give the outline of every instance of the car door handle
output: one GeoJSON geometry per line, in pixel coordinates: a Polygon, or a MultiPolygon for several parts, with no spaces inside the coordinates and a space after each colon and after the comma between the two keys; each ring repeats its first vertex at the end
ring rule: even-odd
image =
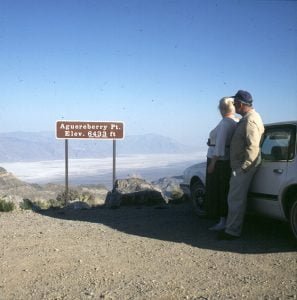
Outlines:
{"type": "Polygon", "coordinates": [[[278,174],[282,174],[283,173],[283,169],[274,169],[273,172],[278,174]]]}

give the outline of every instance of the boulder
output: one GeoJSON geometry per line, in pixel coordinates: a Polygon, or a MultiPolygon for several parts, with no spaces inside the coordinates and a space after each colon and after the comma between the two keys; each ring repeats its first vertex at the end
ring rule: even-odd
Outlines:
{"type": "Polygon", "coordinates": [[[114,189],[107,194],[106,198],[105,205],[110,208],[116,208],[122,205],[165,205],[166,203],[165,198],[162,193],[162,191],[155,186],[149,183],[142,179],[138,178],[129,178],[127,179],[120,179],[116,180],[114,189]]]}
{"type": "Polygon", "coordinates": [[[152,182],[153,185],[158,187],[162,192],[163,196],[166,200],[166,202],[171,204],[174,203],[181,203],[185,201],[184,193],[182,189],[180,187],[180,183],[184,182],[183,181],[183,176],[175,176],[171,177],[165,177],[152,182]]]}

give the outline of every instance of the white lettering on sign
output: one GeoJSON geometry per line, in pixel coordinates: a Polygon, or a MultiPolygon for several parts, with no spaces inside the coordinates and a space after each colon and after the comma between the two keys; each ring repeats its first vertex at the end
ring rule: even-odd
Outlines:
{"type": "Polygon", "coordinates": [[[124,126],[123,122],[93,121],[56,121],[56,137],[59,139],[122,139],[124,136],[124,126]]]}

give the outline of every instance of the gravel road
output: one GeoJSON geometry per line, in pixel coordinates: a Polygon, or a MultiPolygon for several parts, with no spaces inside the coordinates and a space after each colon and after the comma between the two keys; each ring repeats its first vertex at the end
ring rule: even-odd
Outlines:
{"type": "Polygon", "coordinates": [[[197,218],[193,213],[189,202],[177,205],[172,204],[165,207],[122,207],[112,210],[103,207],[89,210],[52,210],[39,212],[27,211],[16,211],[9,213],[0,213],[0,237],[1,243],[0,262],[0,299],[119,299],[297,299],[297,242],[292,238],[288,225],[278,221],[248,216],[242,237],[234,241],[218,241],[215,234],[207,229],[214,223],[210,220],[197,218]]]}

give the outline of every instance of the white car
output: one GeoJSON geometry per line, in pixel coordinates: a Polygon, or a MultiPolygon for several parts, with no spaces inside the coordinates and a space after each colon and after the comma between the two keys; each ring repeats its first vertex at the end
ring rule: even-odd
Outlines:
{"type": "MultiPolygon", "coordinates": [[[[265,124],[265,131],[261,147],[262,162],[254,178],[249,191],[248,210],[270,217],[290,222],[291,230],[297,240],[297,168],[296,141],[297,121],[285,122],[269,124],[265,124]]],[[[204,215],[205,176],[206,168],[206,163],[200,163],[187,168],[184,172],[184,178],[181,187],[185,193],[189,195],[194,206],[195,212],[199,215],[204,215]]]]}

